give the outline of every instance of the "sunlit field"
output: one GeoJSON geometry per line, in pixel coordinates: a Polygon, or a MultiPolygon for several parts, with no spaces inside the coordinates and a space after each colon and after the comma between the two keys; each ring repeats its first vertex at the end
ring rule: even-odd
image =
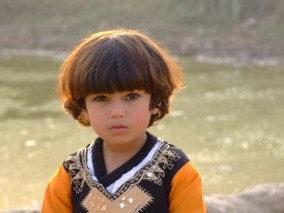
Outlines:
{"type": "MultiPolygon", "coordinates": [[[[179,60],[184,70],[186,81],[186,87],[174,97],[171,114],[156,126],[149,129],[153,133],[184,150],[192,161],[199,169],[203,178],[205,195],[235,193],[257,184],[272,182],[284,182],[284,176],[283,164],[284,158],[284,67],[259,67],[246,65],[240,66],[218,65],[199,63],[184,58],[179,60]]],[[[0,60],[0,153],[0,210],[28,207],[39,207],[41,202],[47,181],[67,154],[74,151],[87,144],[92,142],[95,136],[89,128],[79,126],[73,119],[62,112],[55,92],[58,66],[61,62],[45,57],[15,57],[0,60]]]]}

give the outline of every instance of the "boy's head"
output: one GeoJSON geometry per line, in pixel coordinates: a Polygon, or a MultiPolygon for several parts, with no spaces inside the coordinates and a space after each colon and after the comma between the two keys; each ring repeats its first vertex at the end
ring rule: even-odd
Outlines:
{"type": "Polygon", "coordinates": [[[90,125],[89,121],[85,119],[82,112],[85,107],[85,97],[91,93],[112,93],[118,91],[132,91],[136,89],[141,89],[152,95],[149,110],[159,107],[159,113],[153,116],[150,121],[149,127],[156,121],[162,119],[169,111],[170,98],[174,90],[180,88],[182,83],[182,75],[178,66],[168,54],[151,39],[138,31],[121,29],[117,29],[93,34],[81,42],[71,53],[64,62],[61,67],[58,85],[58,90],[64,109],[82,124],[86,126],[90,125]]]}

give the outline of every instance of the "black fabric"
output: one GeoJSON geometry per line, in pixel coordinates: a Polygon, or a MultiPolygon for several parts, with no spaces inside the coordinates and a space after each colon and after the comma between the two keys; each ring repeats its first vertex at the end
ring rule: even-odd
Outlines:
{"type": "MultiPolygon", "coordinates": [[[[177,161],[176,162],[174,166],[174,170],[178,171],[185,163],[189,161],[188,157],[183,153],[183,151],[177,148],[173,145],[169,144],[170,146],[170,150],[174,150],[181,158],[177,161]]],[[[177,172],[169,172],[165,178],[166,195],[167,194],[169,194],[171,189],[171,184],[172,180],[174,177],[176,173],[177,172]]]]}

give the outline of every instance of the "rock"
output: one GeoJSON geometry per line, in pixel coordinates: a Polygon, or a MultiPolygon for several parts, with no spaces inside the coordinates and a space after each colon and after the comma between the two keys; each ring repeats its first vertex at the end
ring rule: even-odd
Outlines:
{"type": "Polygon", "coordinates": [[[239,194],[234,195],[222,196],[207,196],[205,197],[207,208],[207,213],[284,213],[284,183],[277,183],[271,184],[259,185],[249,189],[239,194]]]}

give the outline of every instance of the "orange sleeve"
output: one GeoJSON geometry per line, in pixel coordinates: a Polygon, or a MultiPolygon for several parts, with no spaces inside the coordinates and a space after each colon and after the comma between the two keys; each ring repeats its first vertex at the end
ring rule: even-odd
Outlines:
{"type": "Polygon", "coordinates": [[[71,186],[70,179],[69,175],[62,165],[61,165],[50,180],[47,186],[44,197],[43,202],[42,209],[41,213],[57,213],[62,212],[67,213],[71,213],[73,212],[71,199],[71,186]]]}
{"type": "Polygon", "coordinates": [[[171,185],[171,189],[169,197],[170,207],[169,206],[170,213],[186,213],[184,212],[193,213],[206,213],[206,209],[204,200],[203,195],[201,178],[197,170],[191,162],[188,162],[177,172],[172,181],[171,185]]]}

